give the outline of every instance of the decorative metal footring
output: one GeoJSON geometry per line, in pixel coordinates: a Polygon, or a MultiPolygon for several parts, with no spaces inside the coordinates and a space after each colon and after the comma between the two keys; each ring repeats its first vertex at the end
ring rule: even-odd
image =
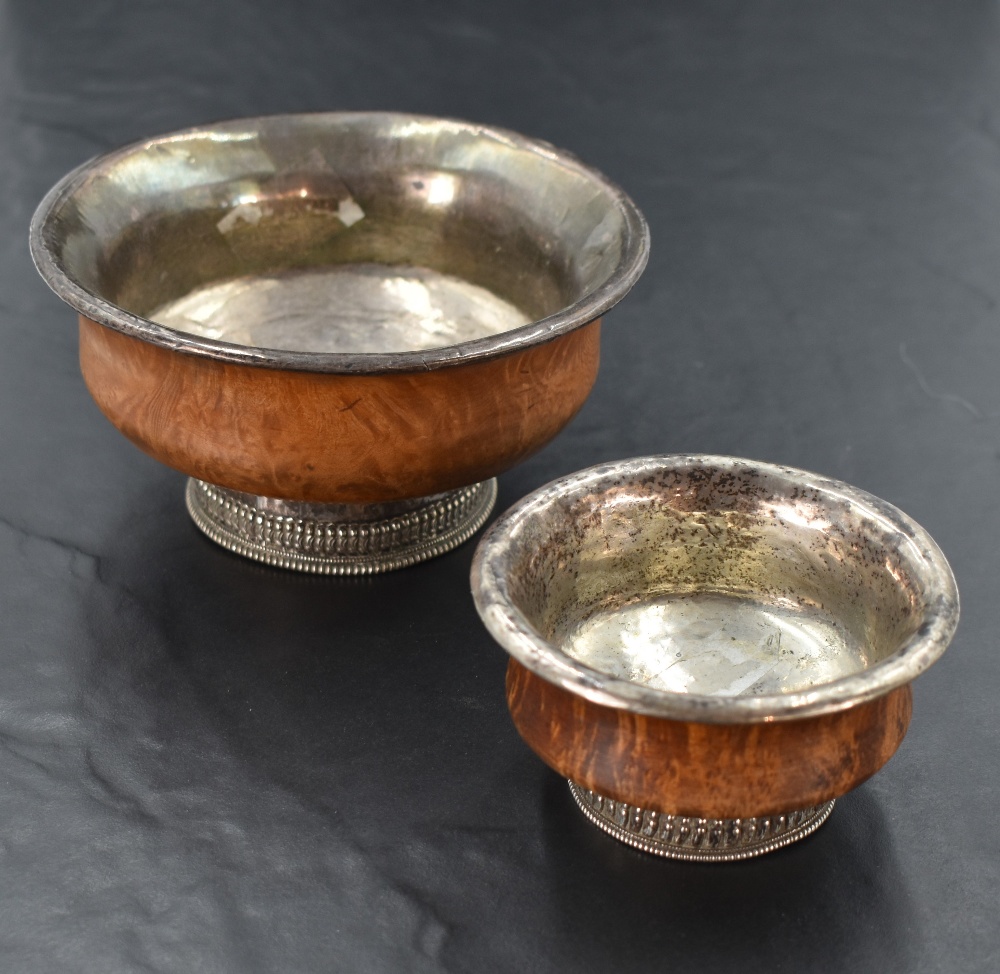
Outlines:
{"type": "Polygon", "coordinates": [[[607,798],[570,781],[570,790],[579,807],[591,822],[618,840],[643,851],[670,858],[704,862],[735,861],[759,856],[795,842],[811,834],[827,820],[834,805],[832,800],[814,807],[778,815],[731,819],[718,819],[678,816],[644,809],[607,798]]]}
{"type": "Polygon", "coordinates": [[[314,504],[261,497],[189,479],[186,492],[187,508],[196,525],[212,540],[235,553],[277,567],[315,573],[341,575],[366,575],[402,568],[450,551],[471,537],[486,521],[497,498],[497,483],[494,479],[437,495],[393,503],[366,505],[314,504]]]}

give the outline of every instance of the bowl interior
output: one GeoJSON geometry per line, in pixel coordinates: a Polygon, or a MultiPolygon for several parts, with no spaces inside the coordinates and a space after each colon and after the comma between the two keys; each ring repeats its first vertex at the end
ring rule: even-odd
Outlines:
{"type": "Polygon", "coordinates": [[[117,307],[185,333],[237,344],[310,352],[397,352],[440,347],[500,334],[555,313],[594,292],[611,279],[622,257],[628,220],[621,194],[596,174],[543,144],[471,124],[384,114],[267,117],[164,137],[108,155],[79,178],[53,207],[44,234],[63,272],[81,288],[117,307]]]}
{"type": "Polygon", "coordinates": [[[927,622],[928,608],[937,598],[927,552],[895,509],[861,492],[796,471],[741,462],[691,460],[666,469],[647,464],[626,477],[615,473],[583,479],[567,491],[552,490],[518,513],[503,562],[505,583],[511,607],[550,648],[601,674],[657,690],[711,696],[788,694],[859,674],[903,649],[927,622]]]}

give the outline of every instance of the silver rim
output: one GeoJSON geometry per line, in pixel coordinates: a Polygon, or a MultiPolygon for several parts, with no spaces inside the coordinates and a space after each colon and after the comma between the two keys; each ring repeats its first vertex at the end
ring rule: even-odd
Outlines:
{"type": "Polygon", "coordinates": [[[307,505],[299,505],[298,517],[266,510],[247,495],[190,478],[186,488],[187,509],[198,528],[212,540],[233,553],[276,567],[311,573],[334,575],[370,575],[406,567],[455,549],[479,530],[488,518],[497,498],[497,481],[493,479],[426,499],[425,504],[406,502],[394,516],[389,505],[380,505],[378,518],[340,517],[330,514],[330,505],[315,505],[315,514],[310,516],[307,505]]]}
{"type": "Polygon", "coordinates": [[[712,723],[737,723],[789,720],[837,712],[881,696],[912,681],[944,652],[957,626],[960,608],[957,587],[948,562],[927,531],[891,504],[855,487],[806,471],[732,457],[696,454],[643,457],[595,466],[551,482],[521,500],[496,520],[479,544],[471,573],[472,589],[478,612],[489,632],[508,653],[541,678],[595,703],[656,717],[712,723]],[[523,524],[546,508],[601,489],[602,484],[639,477],[658,470],[689,466],[729,470],[743,466],[775,476],[789,478],[847,501],[892,526],[913,545],[923,559],[928,602],[925,623],[897,652],[859,673],[803,690],[774,695],[710,696],[665,691],[601,673],[572,658],[542,637],[515,605],[510,593],[508,574],[512,544],[523,524]]]}
{"type": "Polygon", "coordinates": [[[84,315],[108,327],[176,351],[257,367],[340,374],[357,373],[371,374],[432,369],[494,358],[553,339],[601,317],[624,297],[642,274],[648,260],[649,229],[640,211],[624,191],[597,170],[580,162],[573,154],[511,131],[457,120],[391,113],[347,113],[258,117],[234,120],[175,132],[137,142],[90,160],[66,175],[46,195],[34,213],[30,230],[30,252],[41,277],[62,300],[84,315]],[[340,121],[363,119],[391,119],[467,130],[497,143],[515,147],[543,159],[554,167],[582,175],[621,213],[624,226],[620,258],[610,277],[588,294],[559,311],[521,327],[497,335],[440,348],[396,353],[315,353],[245,346],[183,333],[129,312],[95,293],[67,272],[52,236],[53,220],[61,205],[88,181],[98,177],[119,159],[154,145],[209,131],[227,133],[254,128],[265,122],[299,118],[323,120],[333,126],[340,121]]]}

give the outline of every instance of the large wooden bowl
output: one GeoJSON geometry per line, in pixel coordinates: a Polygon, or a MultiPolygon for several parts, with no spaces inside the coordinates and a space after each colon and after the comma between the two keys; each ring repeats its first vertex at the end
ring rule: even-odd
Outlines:
{"type": "Polygon", "coordinates": [[[546,444],[581,407],[597,375],[600,317],[626,294],[645,266],[649,235],[640,213],[622,191],[568,154],[505,130],[409,115],[343,113],[239,120],[150,139],[93,160],[63,179],[41,203],[32,225],[31,250],[43,278],[80,316],[80,362],[87,386],[103,412],[129,439],[162,462],[190,475],[189,505],[200,526],[223,544],[272,563],[320,571],[371,571],[407,563],[456,543],[482,523],[496,494],[491,478],[546,444]]]}
{"type": "Polygon", "coordinates": [[[896,751],[908,727],[912,703],[910,682],[944,651],[958,622],[958,594],[948,563],[929,535],[902,512],[865,492],[803,471],[726,457],[666,455],[595,467],[543,487],[498,519],[478,547],[471,578],[477,607],[489,631],[510,654],[506,696],[517,730],[546,763],[571,780],[574,797],[594,824],[638,848],[680,858],[738,859],[768,851],[808,834],[825,820],[835,799],[874,774],[896,751]]]}

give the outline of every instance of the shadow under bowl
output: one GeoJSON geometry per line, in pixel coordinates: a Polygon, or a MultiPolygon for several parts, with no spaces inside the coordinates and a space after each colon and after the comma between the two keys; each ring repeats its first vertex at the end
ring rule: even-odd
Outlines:
{"type": "Polygon", "coordinates": [[[264,561],[315,571],[372,571],[411,563],[461,541],[484,522],[496,493],[490,480],[555,437],[585,401],[598,369],[600,317],[625,295],[645,267],[649,235],[638,209],[619,188],[563,151],[504,130],[462,122],[388,113],[336,113],[236,120],[146,140],[97,158],[65,177],[41,202],[32,224],[31,247],[38,270],[56,293],[80,313],[80,365],[90,393],[120,431],[153,457],[193,477],[188,506],[200,527],[223,544],[264,561]]]}
{"type": "Polygon", "coordinates": [[[661,456],[606,464],[563,478],[535,492],[498,519],[478,547],[471,580],[477,608],[490,633],[511,655],[506,688],[511,714],[521,735],[546,763],[571,780],[575,798],[592,821],[632,845],[681,858],[741,859],[799,839],[824,821],[833,800],[875,773],[894,753],[906,733],[911,711],[910,682],[946,649],[958,621],[958,593],[947,561],[926,531],[893,506],[853,487],[806,472],[727,456],[661,456]]]}

